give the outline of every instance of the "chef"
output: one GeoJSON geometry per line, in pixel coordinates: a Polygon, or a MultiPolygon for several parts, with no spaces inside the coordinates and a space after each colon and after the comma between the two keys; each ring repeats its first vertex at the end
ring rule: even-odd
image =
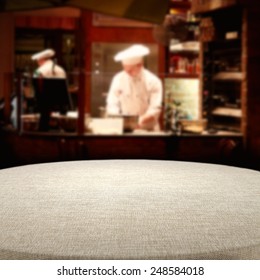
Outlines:
{"type": "Polygon", "coordinates": [[[138,128],[149,130],[159,130],[159,124],[158,120],[160,115],[162,104],[162,84],[159,78],[148,70],[144,68],[144,56],[148,55],[150,51],[145,45],[136,44],[118,53],[114,58],[115,61],[122,63],[123,70],[115,75],[111,83],[107,98],[107,102],[106,111],[108,115],[139,115],[138,128]]]}
{"type": "MultiPolygon", "coordinates": [[[[56,78],[61,79],[66,79],[66,73],[64,69],[58,65],[57,65],[55,60],[51,58],[55,55],[55,51],[51,49],[47,49],[32,55],[31,59],[37,62],[38,66],[33,75],[34,78],[43,78],[52,79],[56,78]]],[[[39,124],[39,130],[42,131],[48,131],[49,129],[50,117],[52,109],[50,105],[46,96],[46,95],[42,94],[38,97],[40,117],[39,124]]],[[[54,95],[55,93],[55,87],[54,89],[54,95]]]]}
{"type": "Polygon", "coordinates": [[[34,73],[34,77],[53,78],[66,78],[66,73],[64,69],[58,65],[57,65],[55,60],[51,59],[55,54],[55,51],[51,49],[47,49],[32,55],[31,59],[37,62],[38,66],[34,73]]]}

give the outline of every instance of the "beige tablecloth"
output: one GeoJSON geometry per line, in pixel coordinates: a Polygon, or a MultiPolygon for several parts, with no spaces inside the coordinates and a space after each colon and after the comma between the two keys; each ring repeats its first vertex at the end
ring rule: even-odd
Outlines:
{"type": "Polygon", "coordinates": [[[260,259],[260,173],[252,170],[218,165],[186,162],[139,160],[106,160],[102,161],[83,161],[51,163],[30,165],[0,170],[0,259],[260,259]]]}

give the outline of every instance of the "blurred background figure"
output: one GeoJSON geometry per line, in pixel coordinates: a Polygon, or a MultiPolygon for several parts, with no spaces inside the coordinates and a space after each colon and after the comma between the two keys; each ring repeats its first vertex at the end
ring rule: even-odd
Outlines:
{"type": "Polygon", "coordinates": [[[64,69],[61,66],[57,65],[56,60],[51,58],[55,55],[55,51],[51,49],[47,49],[45,50],[37,53],[32,56],[32,60],[36,61],[38,65],[38,67],[35,71],[34,73],[34,77],[54,78],[66,78],[66,73],[64,69]]]}
{"type": "MultiPolygon", "coordinates": [[[[31,59],[37,62],[38,68],[34,71],[33,76],[34,80],[33,83],[39,110],[40,113],[39,128],[40,131],[48,131],[50,123],[50,116],[53,109],[53,105],[51,101],[58,99],[54,96],[56,95],[58,96],[61,90],[61,81],[64,85],[64,93],[66,90],[66,73],[64,69],[57,64],[55,59],[50,59],[55,55],[55,51],[51,49],[47,49],[32,55],[31,59]],[[53,83],[49,82],[53,81],[53,83]]],[[[62,103],[62,100],[59,101],[62,103]]]]}

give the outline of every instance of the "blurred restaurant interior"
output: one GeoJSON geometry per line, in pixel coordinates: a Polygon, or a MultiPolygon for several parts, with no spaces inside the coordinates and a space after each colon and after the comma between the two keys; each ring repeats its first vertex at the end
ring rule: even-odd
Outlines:
{"type": "MultiPolygon", "coordinates": [[[[260,170],[260,38],[259,34],[260,22],[260,6],[258,1],[248,0],[142,0],[119,1],[74,1],[83,5],[66,6],[66,1],[21,1],[21,7],[13,1],[3,1],[0,7],[0,57],[0,169],[27,164],[62,161],[112,159],[142,159],[188,161],[222,164],[260,170]],[[109,117],[106,113],[106,99],[112,77],[122,69],[120,63],[114,61],[115,54],[132,44],[142,44],[150,48],[150,55],[145,58],[144,66],[160,78],[163,86],[163,98],[159,130],[136,129],[134,119],[126,116],[109,117]],[[39,106],[33,81],[33,72],[36,67],[35,61],[31,60],[31,55],[48,48],[52,48],[56,51],[55,60],[67,71],[66,88],[59,98],[59,102],[66,106],[65,112],[52,110],[48,131],[39,131],[39,106]]],[[[58,85],[48,90],[55,97],[58,85]]]]}

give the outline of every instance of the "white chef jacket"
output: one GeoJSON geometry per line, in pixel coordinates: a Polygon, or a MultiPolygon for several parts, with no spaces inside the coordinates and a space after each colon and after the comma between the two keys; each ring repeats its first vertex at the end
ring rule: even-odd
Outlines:
{"type": "Polygon", "coordinates": [[[45,61],[43,65],[36,69],[34,76],[37,77],[37,76],[41,76],[45,78],[66,78],[66,73],[63,68],[54,63],[54,61],[50,59],[49,59],[45,61]]]}
{"type": "Polygon", "coordinates": [[[122,71],[115,75],[113,79],[108,93],[106,110],[108,115],[122,114],[123,115],[136,115],[140,116],[145,115],[150,115],[154,116],[156,120],[156,125],[155,123],[153,127],[158,126],[158,119],[161,111],[162,101],[162,83],[160,79],[148,70],[143,68],[140,73],[137,77],[132,77],[124,71],[122,71]]]}

